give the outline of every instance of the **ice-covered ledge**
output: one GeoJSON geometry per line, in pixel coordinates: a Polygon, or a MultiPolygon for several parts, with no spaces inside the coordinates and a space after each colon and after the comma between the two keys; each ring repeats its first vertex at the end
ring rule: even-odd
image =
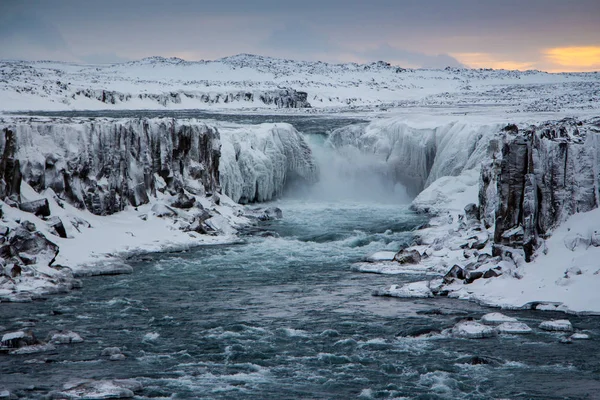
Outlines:
{"type": "MultiPolygon", "coordinates": [[[[438,178],[413,201],[413,209],[434,214],[428,226],[416,232],[416,244],[395,255],[396,262],[379,262],[359,265],[358,270],[386,273],[426,273],[441,276],[422,285],[430,290],[425,295],[436,294],[471,300],[497,307],[554,310],[577,313],[600,313],[600,266],[596,261],[600,255],[600,211],[598,207],[598,144],[600,129],[597,118],[584,123],[566,120],[529,127],[519,133],[517,126],[508,126],[490,143],[493,156],[483,162],[483,171],[478,169],[463,171],[459,176],[438,178]],[[533,253],[527,254],[527,237],[535,237],[533,253]],[[549,213],[546,205],[552,198],[558,208],[549,213]],[[420,260],[411,262],[410,253],[418,250],[420,260]],[[534,203],[527,193],[533,180],[534,203]],[[524,164],[526,169],[514,168],[524,164]]],[[[391,296],[404,294],[403,288],[393,287],[378,293],[391,296]]]]}

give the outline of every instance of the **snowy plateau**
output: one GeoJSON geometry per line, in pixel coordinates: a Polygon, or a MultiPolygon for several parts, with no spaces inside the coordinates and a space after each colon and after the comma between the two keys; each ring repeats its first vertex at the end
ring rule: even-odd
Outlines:
{"type": "MultiPolygon", "coordinates": [[[[600,73],[561,73],[447,68],[443,70],[406,69],[381,62],[361,65],[295,61],[248,55],[239,55],[214,61],[193,62],[155,57],[121,64],[87,65],[53,62],[0,61],[0,195],[2,199],[0,300],[25,301],[50,293],[64,292],[81,285],[80,276],[131,272],[123,254],[237,241],[236,230],[254,220],[280,218],[280,211],[269,206],[253,210],[240,204],[265,202],[280,197],[290,181],[314,184],[322,172],[302,132],[287,123],[241,124],[191,118],[123,118],[44,115],[38,111],[111,110],[200,110],[227,113],[351,116],[370,121],[332,130],[326,138],[332,152],[353,152],[374,158],[377,171],[392,183],[403,186],[412,199],[413,210],[431,215],[431,221],[416,232],[414,243],[396,254],[378,253],[357,264],[356,270],[389,274],[418,273],[431,275],[432,280],[382,289],[378,294],[405,297],[428,297],[444,295],[500,307],[600,313],[600,117],[600,73]]],[[[470,336],[471,324],[458,333],[470,336]]]]}

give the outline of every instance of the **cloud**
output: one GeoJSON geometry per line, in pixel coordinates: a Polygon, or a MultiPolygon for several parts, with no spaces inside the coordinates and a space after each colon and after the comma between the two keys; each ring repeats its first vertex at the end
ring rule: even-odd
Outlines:
{"type": "Polygon", "coordinates": [[[490,53],[476,52],[471,53],[453,53],[454,57],[461,61],[470,68],[487,68],[513,70],[528,70],[536,68],[536,63],[532,61],[518,61],[507,59],[501,55],[495,55],[490,53]]]}
{"type": "Polygon", "coordinates": [[[20,11],[4,13],[0,19],[0,58],[13,58],[38,60],[41,58],[48,58],[73,59],[66,42],[60,32],[54,24],[47,22],[33,13],[20,11]]]}
{"type": "Polygon", "coordinates": [[[326,35],[320,34],[306,25],[299,22],[294,23],[287,23],[281,28],[277,29],[270,34],[260,45],[267,50],[272,50],[288,54],[293,53],[298,53],[304,55],[308,53],[325,53],[333,50],[337,51],[336,47],[330,43],[326,35]]]}
{"type": "Polygon", "coordinates": [[[583,70],[600,70],[600,46],[584,46],[580,47],[574,46],[569,47],[561,47],[548,49],[543,52],[548,61],[558,65],[580,71],[583,70]]]}
{"type": "Polygon", "coordinates": [[[371,61],[383,60],[395,64],[408,67],[417,68],[427,68],[438,69],[448,67],[464,67],[464,65],[455,58],[447,54],[443,54],[431,55],[419,52],[405,50],[390,46],[389,44],[383,44],[376,48],[357,53],[358,55],[371,61]]]}
{"type": "Polygon", "coordinates": [[[121,63],[131,61],[131,59],[122,57],[114,53],[97,53],[93,54],[80,55],[79,57],[83,62],[91,64],[100,64],[121,63]]]}

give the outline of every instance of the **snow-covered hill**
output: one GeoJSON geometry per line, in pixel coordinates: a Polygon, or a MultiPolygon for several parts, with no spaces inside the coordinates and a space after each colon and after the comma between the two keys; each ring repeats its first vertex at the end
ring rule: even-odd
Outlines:
{"type": "Polygon", "coordinates": [[[346,63],[340,64],[287,60],[246,54],[242,54],[213,61],[191,62],[175,58],[152,57],[136,61],[118,64],[90,65],[43,61],[36,62],[0,61],[0,111],[35,110],[104,109],[158,109],[162,108],[183,109],[195,108],[228,109],[310,108],[336,110],[352,108],[383,109],[398,106],[447,106],[464,107],[476,105],[499,107],[507,112],[540,111],[592,110],[600,108],[600,73],[571,73],[553,74],[537,71],[476,70],[449,68],[442,70],[408,70],[382,62],[367,64],[346,63]]]}

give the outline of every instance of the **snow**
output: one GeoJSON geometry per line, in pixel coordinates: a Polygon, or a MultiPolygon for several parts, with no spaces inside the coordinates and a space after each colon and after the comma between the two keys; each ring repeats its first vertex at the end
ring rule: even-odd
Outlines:
{"type": "Polygon", "coordinates": [[[547,254],[540,250],[534,260],[519,270],[522,278],[518,279],[506,275],[490,280],[479,280],[468,286],[469,297],[487,303],[510,308],[521,307],[527,304],[542,303],[556,304],[544,308],[551,310],[581,312],[600,312],[600,293],[597,289],[600,285],[600,267],[597,262],[600,257],[600,247],[579,247],[572,250],[564,244],[566,237],[576,234],[589,238],[600,226],[600,208],[588,212],[575,214],[555,230],[544,246],[547,250],[547,254]],[[573,267],[577,267],[579,273],[572,273],[573,267]]]}

